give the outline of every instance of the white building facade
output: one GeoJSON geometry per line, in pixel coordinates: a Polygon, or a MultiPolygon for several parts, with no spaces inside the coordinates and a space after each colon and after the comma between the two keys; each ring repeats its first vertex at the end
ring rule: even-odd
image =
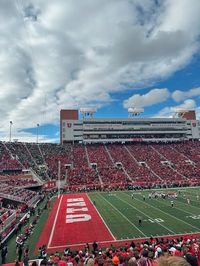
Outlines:
{"type": "Polygon", "coordinates": [[[179,141],[193,139],[200,139],[200,121],[196,120],[194,116],[186,116],[175,118],[141,118],[135,117],[120,119],[115,118],[105,119],[94,118],[89,112],[80,119],[79,120],[78,110],[61,110],[62,113],[60,121],[60,129],[61,143],[73,142],[92,143],[100,143],[123,142],[158,141],[168,142],[169,141],[179,141]],[[72,111],[76,113],[74,116],[62,115],[68,111],[72,111]],[[194,119],[187,119],[192,118],[194,119]]]}

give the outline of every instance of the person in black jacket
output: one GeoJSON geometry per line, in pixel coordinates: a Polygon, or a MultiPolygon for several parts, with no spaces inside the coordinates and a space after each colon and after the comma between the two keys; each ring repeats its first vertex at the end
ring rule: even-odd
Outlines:
{"type": "Polygon", "coordinates": [[[18,245],[18,251],[17,249],[18,255],[18,261],[21,262],[23,251],[22,245],[18,245]]]}
{"type": "Polygon", "coordinates": [[[98,246],[95,240],[92,245],[93,247],[93,251],[95,252],[96,251],[98,246]]]}
{"type": "Polygon", "coordinates": [[[2,248],[1,252],[2,264],[5,264],[6,260],[7,252],[8,254],[7,244],[5,244],[2,248]]]}

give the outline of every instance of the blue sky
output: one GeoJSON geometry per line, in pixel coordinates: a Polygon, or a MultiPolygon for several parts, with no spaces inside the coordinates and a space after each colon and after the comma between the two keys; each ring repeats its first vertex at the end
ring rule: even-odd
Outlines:
{"type": "Polygon", "coordinates": [[[87,0],[78,3],[73,0],[48,1],[44,0],[2,0],[0,14],[0,31],[1,35],[0,52],[0,140],[9,140],[10,121],[12,121],[12,139],[35,142],[37,129],[36,125],[39,124],[39,141],[59,142],[59,113],[60,109],[76,108],[92,106],[98,108],[95,117],[127,117],[127,107],[145,108],[142,117],[169,117],[173,115],[173,107],[181,107],[187,109],[195,109],[199,119],[200,111],[200,53],[200,18],[199,14],[200,6],[199,0],[87,0]]]}

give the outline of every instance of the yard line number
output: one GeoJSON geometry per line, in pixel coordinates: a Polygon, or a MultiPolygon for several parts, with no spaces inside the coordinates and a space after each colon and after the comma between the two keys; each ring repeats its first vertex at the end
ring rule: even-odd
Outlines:
{"type": "Polygon", "coordinates": [[[195,220],[199,220],[200,219],[200,215],[188,215],[190,216],[186,216],[186,218],[191,218],[195,220]]]}
{"type": "Polygon", "coordinates": [[[152,218],[150,219],[145,220],[143,221],[147,221],[151,223],[162,223],[165,221],[163,219],[159,218],[153,218],[155,219],[152,218]]]}

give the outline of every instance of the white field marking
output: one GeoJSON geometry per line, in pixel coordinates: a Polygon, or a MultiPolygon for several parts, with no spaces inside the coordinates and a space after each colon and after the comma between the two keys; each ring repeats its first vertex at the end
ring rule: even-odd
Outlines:
{"type": "MultiPolygon", "coordinates": [[[[178,202],[185,205],[190,206],[199,210],[200,212],[200,208],[196,206],[186,203],[182,202],[178,202]]],[[[192,201],[197,202],[195,203],[199,203],[200,201],[192,199],[192,201]]],[[[185,198],[180,196],[182,199],[187,200],[185,198]]],[[[192,196],[194,197],[193,194],[192,196]]]]}
{"type": "Polygon", "coordinates": [[[95,205],[94,207],[94,204],[92,204],[91,200],[88,195],[87,193],[86,195],[87,197],[97,212],[101,219],[104,224],[108,230],[111,235],[114,241],[115,240],[116,242],[116,239],[111,231],[105,222],[103,218],[97,209],[95,205]]]}
{"type": "MultiPolygon", "coordinates": [[[[200,202],[200,198],[198,201],[196,197],[198,195],[194,194],[198,192],[195,191],[195,193],[192,192],[187,190],[187,195],[188,193],[191,198],[192,196],[192,199],[191,200],[197,203],[199,203],[200,202]]],[[[187,199],[182,196],[180,196],[181,198],[185,199],[187,199]]]]}
{"type": "Polygon", "coordinates": [[[51,243],[54,232],[57,219],[61,204],[63,196],[63,194],[60,198],[60,200],[56,214],[52,228],[51,233],[49,238],[49,242],[48,243],[47,248],[49,248],[51,243]]]}
{"type": "MultiPolygon", "coordinates": [[[[121,199],[122,198],[117,197],[117,198],[126,204],[128,204],[130,206],[134,209],[141,213],[150,219],[154,220],[155,219],[146,214],[141,211],[126,201],[121,199]]],[[[155,223],[156,223],[166,229],[170,232],[174,234],[176,233],[172,230],[171,230],[166,226],[160,223],[155,221],[155,223]]]]}
{"type": "Polygon", "coordinates": [[[137,201],[142,202],[148,205],[157,210],[158,210],[163,213],[173,218],[174,219],[178,220],[196,229],[199,231],[200,229],[200,228],[199,228],[188,223],[187,222],[180,219],[174,216],[173,216],[170,214],[163,211],[158,208],[147,203],[138,199],[136,199],[137,201]]]}
{"type": "MultiPolygon", "coordinates": [[[[176,237],[180,236],[184,236],[184,234],[188,234],[186,235],[188,236],[196,234],[199,234],[199,232],[194,232],[190,233],[186,232],[185,233],[172,235],[168,234],[169,235],[159,235],[161,236],[155,235],[151,237],[155,238],[170,237],[178,236],[176,237]]],[[[150,238],[150,236],[148,237],[139,238],[141,237],[137,238],[121,239],[115,241],[115,243],[125,241],[130,241],[134,240],[135,242],[138,241],[143,241],[150,238]]],[[[85,241],[84,243],[74,244],[69,245],[69,244],[64,245],[60,246],[54,246],[48,247],[48,249],[65,248],[66,248],[66,246],[72,247],[77,246],[83,246],[85,245],[85,241]]],[[[99,244],[110,243],[114,241],[106,240],[108,241],[101,241],[97,243],[99,244]]],[[[87,243],[91,245],[94,242],[91,242],[87,243]]]]}
{"type": "MultiPolygon", "coordinates": [[[[181,202],[177,200],[177,204],[180,204],[184,205],[192,207],[190,208],[194,207],[195,208],[200,212],[200,208],[196,206],[194,206],[190,204],[182,202],[181,202]]],[[[186,211],[174,206],[173,208],[179,209],[180,210],[186,213],[193,215],[199,215],[197,214],[186,211]]],[[[168,205],[166,203],[162,202],[164,205],[168,205]]],[[[182,197],[181,197],[181,198],[185,199],[182,197]]]]}
{"type": "MultiPolygon", "coordinates": [[[[136,194],[141,194],[147,192],[156,191],[169,191],[174,190],[179,191],[179,190],[183,191],[194,190],[200,189],[200,186],[195,186],[197,187],[192,186],[192,187],[172,188],[155,188],[142,190],[144,191],[142,193],[140,192],[136,192],[136,194]]],[[[131,190],[127,190],[125,189],[122,191],[113,191],[118,193],[122,193],[126,192],[131,193],[131,190]]],[[[100,192],[103,194],[107,194],[109,192],[104,191],[100,192]]],[[[97,194],[97,192],[88,192],[91,194],[97,194]]]]}
{"type": "MultiPolygon", "coordinates": [[[[195,214],[184,210],[177,207],[173,206],[174,209],[177,209],[188,214],[193,215],[197,215],[195,212],[195,214]]],[[[183,204],[187,206],[190,206],[190,204],[184,203],[177,200],[176,199],[177,204],[183,204]]],[[[161,202],[163,205],[168,206],[170,205],[165,204],[167,203],[163,201],[158,201],[161,202]]],[[[191,205],[191,207],[193,207],[197,208],[200,213],[200,209],[198,207],[191,205]]],[[[155,200],[153,197],[151,200],[155,200]]],[[[135,199],[138,200],[140,199],[135,199]]],[[[148,205],[151,206],[153,205],[148,205]]]]}
{"type": "Polygon", "coordinates": [[[122,216],[131,224],[144,236],[147,237],[137,226],[133,223],[124,215],[111,203],[109,201],[99,194],[100,196],[101,197],[110,205],[122,216]]]}
{"type": "MultiPolygon", "coordinates": [[[[177,207],[173,206],[174,209],[177,209],[183,212],[187,213],[191,215],[198,215],[193,213],[192,213],[177,207]]],[[[187,206],[190,206],[190,204],[185,203],[178,201],[175,202],[178,204],[183,204],[187,206]]],[[[167,203],[163,201],[161,203],[166,206],[170,206],[166,204],[167,203]]],[[[198,208],[199,213],[200,211],[200,210],[197,206],[196,208],[198,208]]],[[[193,206],[191,205],[191,207],[195,207],[193,206]]],[[[154,198],[153,200],[155,200],[154,198]]]]}

